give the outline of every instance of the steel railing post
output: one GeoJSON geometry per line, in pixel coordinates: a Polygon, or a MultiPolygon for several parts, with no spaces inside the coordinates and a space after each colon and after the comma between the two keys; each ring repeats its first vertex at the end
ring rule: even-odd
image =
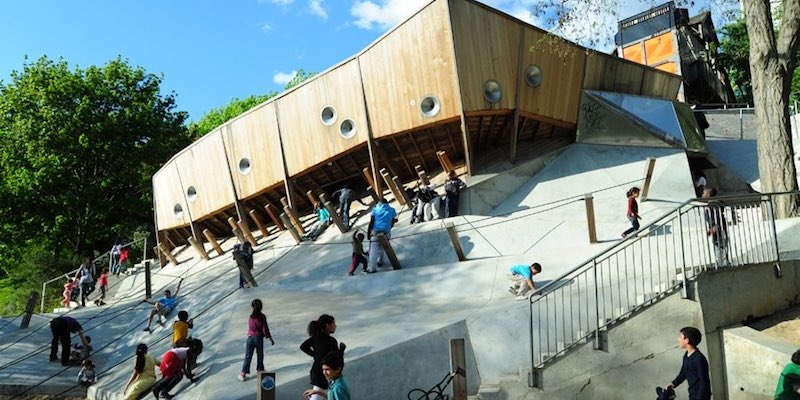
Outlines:
{"type": "Polygon", "coordinates": [[[595,307],[595,320],[597,327],[595,334],[594,347],[596,349],[601,349],[600,338],[600,331],[601,327],[600,318],[599,291],[599,285],[597,275],[597,263],[596,259],[592,259],[592,266],[594,279],[594,283],[595,307]]]}
{"type": "Polygon", "coordinates": [[[773,196],[772,194],[767,194],[768,198],[770,207],[770,214],[772,234],[775,244],[775,256],[776,266],[780,269],[780,256],[778,244],[777,229],[776,227],[774,207],[773,196]]]}
{"type": "Polygon", "coordinates": [[[43,283],[41,300],[40,313],[44,313],[44,305],[45,299],[44,301],[45,296],[45,292],[47,283],[46,281],[45,283],[43,283]]]}
{"type": "Polygon", "coordinates": [[[684,299],[688,298],[688,288],[687,286],[688,282],[686,270],[686,257],[684,249],[683,225],[682,220],[682,213],[679,207],[677,211],[677,215],[679,236],[679,248],[681,256],[681,265],[682,285],[681,294],[684,299]]]}

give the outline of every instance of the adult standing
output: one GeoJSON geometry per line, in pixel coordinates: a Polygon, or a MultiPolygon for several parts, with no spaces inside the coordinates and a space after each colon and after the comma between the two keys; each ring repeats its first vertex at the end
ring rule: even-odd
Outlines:
{"type": "Polygon", "coordinates": [[[85,257],[76,274],[76,278],[78,279],[81,290],[80,294],[81,298],[81,306],[85,307],[85,302],[89,295],[93,291],[94,283],[94,276],[95,272],[93,264],[90,257],[85,257]]]}
{"type": "MultiPolygon", "coordinates": [[[[724,206],[719,200],[708,200],[705,216],[708,227],[706,235],[711,236],[715,251],[716,264],[717,268],[729,266],[727,250],[728,241],[727,224],[724,206]]],[[[706,188],[703,193],[703,198],[709,199],[714,197],[718,194],[715,188],[706,188]]]]}
{"type": "Polygon", "coordinates": [[[111,274],[119,275],[121,261],[120,260],[122,245],[117,241],[112,247],[110,252],[112,260],[111,270],[111,274]]]}
{"type": "Polygon", "coordinates": [[[466,184],[462,180],[458,178],[455,171],[449,171],[448,178],[444,184],[446,193],[445,200],[445,217],[453,217],[458,215],[459,200],[460,192],[466,188],[466,184]]]}
{"type": "Polygon", "coordinates": [[[146,344],[142,343],[136,347],[136,356],[134,366],[134,371],[131,377],[127,383],[123,392],[125,400],[136,400],[140,398],[142,394],[147,393],[153,386],[155,382],[155,367],[161,365],[159,360],[147,354],[148,348],[146,344]]]}
{"type": "Polygon", "coordinates": [[[332,194],[332,198],[338,198],[339,212],[341,216],[344,226],[349,229],[349,214],[350,206],[353,200],[359,201],[358,202],[363,205],[366,206],[360,199],[355,199],[353,190],[349,188],[347,184],[344,184],[342,188],[337,190],[332,194]]]}
{"type": "Polygon", "coordinates": [[[62,348],[61,351],[61,364],[64,366],[70,366],[69,361],[71,345],[71,333],[78,333],[83,344],[84,358],[88,357],[89,347],[89,342],[83,331],[82,326],[73,318],[66,316],[62,316],[54,319],[50,322],[52,336],[50,357],[49,361],[57,361],[57,356],[59,342],[62,348]]]}
{"type": "MultiPolygon", "coordinates": [[[[322,364],[323,358],[331,352],[337,350],[343,353],[346,347],[343,342],[340,346],[336,339],[331,336],[336,330],[335,318],[327,314],[323,314],[316,320],[310,322],[307,329],[308,333],[310,337],[300,345],[300,349],[314,359],[310,372],[310,381],[313,391],[317,392],[328,389],[328,382],[322,371],[322,364]]],[[[323,400],[326,398],[314,393],[310,398],[312,400],[323,400]]]]}
{"type": "Polygon", "coordinates": [[[370,221],[368,227],[368,236],[370,240],[368,271],[370,273],[376,272],[377,268],[383,264],[384,250],[380,242],[378,235],[384,235],[388,240],[391,235],[391,230],[396,220],[395,218],[397,214],[395,210],[391,207],[385,199],[381,199],[372,210],[370,221]]]}

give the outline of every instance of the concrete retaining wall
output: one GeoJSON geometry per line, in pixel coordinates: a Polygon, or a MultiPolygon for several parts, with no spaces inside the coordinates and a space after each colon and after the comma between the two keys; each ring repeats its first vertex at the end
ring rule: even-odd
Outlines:
{"type": "Polygon", "coordinates": [[[793,345],[745,326],[726,329],[722,332],[726,373],[728,377],[728,398],[732,400],[742,399],[755,400],[772,400],[778,378],[786,364],[791,361],[791,356],[796,349],[793,345]]]}

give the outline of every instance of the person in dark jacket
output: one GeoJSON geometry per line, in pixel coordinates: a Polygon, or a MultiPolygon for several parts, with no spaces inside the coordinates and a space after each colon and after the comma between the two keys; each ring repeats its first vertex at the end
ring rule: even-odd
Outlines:
{"type": "Polygon", "coordinates": [[[71,333],[78,333],[83,344],[82,348],[84,352],[83,357],[87,359],[90,345],[88,340],[84,333],[81,325],[73,318],[66,316],[62,316],[51,320],[50,325],[52,334],[51,349],[49,360],[54,361],[58,360],[57,356],[59,343],[62,347],[61,352],[61,364],[64,366],[70,366],[71,333]]]}
{"type": "Polygon", "coordinates": [[[705,357],[697,348],[702,339],[702,334],[697,328],[691,327],[683,327],[678,334],[678,344],[680,348],[686,351],[683,357],[682,366],[679,373],[672,382],[664,386],[665,389],[676,387],[685,381],[689,382],[688,383],[689,400],[710,400],[711,396],[711,390],[708,363],[705,357]]]}
{"type": "MultiPolygon", "coordinates": [[[[322,371],[322,361],[325,356],[332,352],[337,350],[343,353],[346,347],[344,343],[339,344],[335,338],[330,335],[336,332],[336,325],[334,317],[327,314],[323,314],[316,320],[310,322],[307,329],[310,337],[300,345],[300,349],[314,359],[310,372],[310,381],[313,392],[320,392],[328,389],[328,382],[322,371]]],[[[310,400],[324,400],[325,398],[317,394],[310,396],[310,400]]]]}

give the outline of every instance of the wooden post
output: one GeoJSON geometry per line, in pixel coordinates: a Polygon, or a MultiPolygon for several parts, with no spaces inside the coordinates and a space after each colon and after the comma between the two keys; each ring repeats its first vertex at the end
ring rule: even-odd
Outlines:
{"type": "Polygon", "coordinates": [[[450,344],[449,348],[450,352],[450,367],[451,371],[455,371],[457,375],[453,376],[451,398],[454,400],[467,400],[466,362],[465,341],[463,338],[450,339],[450,344]]]}
{"type": "Polygon", "coordinates": [[[211,232],[207,229],[203,229],[203,233],[206,238],[211,245],[218,254],[218,255],[222,255],[224,252],[219,244],[216,239],[212,232],[211,232]]]}
{"type": "Polygon", "coordinates": [[[593,201],[593,194],[589,193],[584,196],[586,210],[587,222],[589,238],[590,243],[597,243],[596,223],[595,220],[593,201]]]}
{"type": "Polygon", "coordinates": [[[247,221],[241,220],[240,219],[237,223],[238,226],[246,240],[250,243],[253,248],[257,247],[257,242],[251,232],[248,225],[247,221]]]}
{"type": "Polygon", "coordinates": [[[23,318],[22,318],[20,326],[21,329],[28,329],[32,316],[38,297],[38,293],[35,291],[31,291],[27,302],[23,318]]]}
{"type": "Polygon", "coordinates": [[[646,201],[648,195],[656,160],[655,158],[648,158],[646,166],[645,173],[644,183],[641,192],[640,198],[642,202],[646,201]]]}
{"type": "Polygon", "coordinates": [[[288,203],[286,197],[282,197],[281,202],[284,207],[282,208],[287,215],[299,234],[303,235],[306,233],[303,227],[301,222],[292,207],[288,203]]]}
{"type": "Polygon", "coordinates": [[[262,237],[262,238],[266,238],[270,235],[267,229],[258,216],[255,210],[250,210],[248,214],[250,215],[250,217],[254,222],[258,228],[261,233],[262,237]]]}
{"type": "Polygon", "coordinates": [[[388,171],[384,168],[380,170],[381,176],[382,176],[384,181],[389,188],[393,194],[396,200],[401,206],[405,204],[404,198],[399,192],[398,188],[394,184],[393,180],[389,176],[388,171]]]}
{"type": "Polygon", "coordinates": [[[376,234],[385,252],[391,263],[394,270],[398,270],[402,268],[401,267],[399,262],[393,249],[390,244],[389,240],[383,232],[376,234]]]}
{"type": "Polygon", "coordinates": [[[337,227],[341,233],[347,232],[348,228],[344,224],[341,217],[338,212],[331,204],[327,199],[323,192],[320,196],[320,200],[325,208],[327,209],[331,216],[332,220],[337,227]]]}
{"type": "Polygon", "coordinates": [[[377,194],[372,186],[368,186],[367,189],[368,192],[373,199],[373,203],[379,201],[380,199],[380,198],[377,194]]]}
{"type": "Polygon", "coordinates": [[[237,239],[239,243],[243,243],[247,241],[242,232],[238,227],[232,229],[232,232],[237,239]]]}
{"type": "Polygon", "coordinates": [[[276,400],[276,382],[275,378],[276,374],[273,372],[266,372],[262,371],[257,373],[257,378],[256,383],[258,388],[257,391],[257,400],[276,400]]]}
{"type": "Polygon", "coordinates": [[[279,230],[286,230],[286,228],[283,223],[278,216],[275,211],[275,207],[270,204],[268,204],[264,206],[265,211],[266,211],[272,220],[273,222],[279,230]]]}
{"type": "Polygon", "coordinates": [[[152,296],[152,292],[151,287],[152,289],[151,274],[151,266],[150,261],[145,260],[144,264],[145,282],[145,300],[150,298],[152,296]]]}
{"type": "Polygon", "coordinates": [[[178,262],[174,255],[169,251],[163,243],[159,243],[159,245],[157,246],[160,251],[173,265],[177,266],[178,262]]]}
{"type": "Polygon", "coordinates": [[[397,176],[393,176],[392,179],[393,184],[397,187],[403,199],[403,200],[409,208],[410,210],[413,205],[413,202],[406,191],[405,188],[397,176]]]}
{"type": "Polygon", "coordinates": [[[201,244],[196,240],[192,237],[191,236],[186,238],[186,239],[203,259],[205,260],[209,260],[209,256],[207,252],[205,250],[202,244],[201,244]]]}
{"type": "Polygon", "coordinates": [[[301,236],[297,231],[294,226],[289,219],[289,217],[284,213],[280,214],[280,218],[293,238],[294,238],[295,242],[299,244],[302,240],[301,236]]]}
{"type": "Polygon", "coordinates": [[[227,220],[231,229],[237,229],[238,227],[237,220],[233,217],[229,217],[227,220]]]}
{"type": "Polygon", "coordinates": [[[426,185],[430,185],[430,180],[426,173],[419,164],[415,166],[415,171],[416,171],[419,178],[425,186],[426,185]]]}
{"type": "Polygon", "coordinates": [[[449,173],[450,171],[454,171],[454,168],[445,151],[441,150],[436,153],[445,173],[449,173]]]}
{"type": "Polygon", "coordinates": [[[467,260],[462,248],[456,229],[453,222],[449,221],[445,223],[445,227],[447,228],[448,234],[457,256],[459,261],[463,261],[467,260]]]}
{"type": "Polygon", "coordinates": [[[306,193],[307,198],[310,200],[311,204],[312,204],[316,205],[319,201],[314,194],[312,190],[308,190],[306,193]]]}
{"type": "Polygon", "coordinates": [[[374,189],[378,187],[375,184],[371,170],[366,166],[362,171],[366,181],[367,181],[368,185],[372,190],[370,193],[373,197],[376,202],[382,198],[382,194],[378,192],[374,189]]]}

